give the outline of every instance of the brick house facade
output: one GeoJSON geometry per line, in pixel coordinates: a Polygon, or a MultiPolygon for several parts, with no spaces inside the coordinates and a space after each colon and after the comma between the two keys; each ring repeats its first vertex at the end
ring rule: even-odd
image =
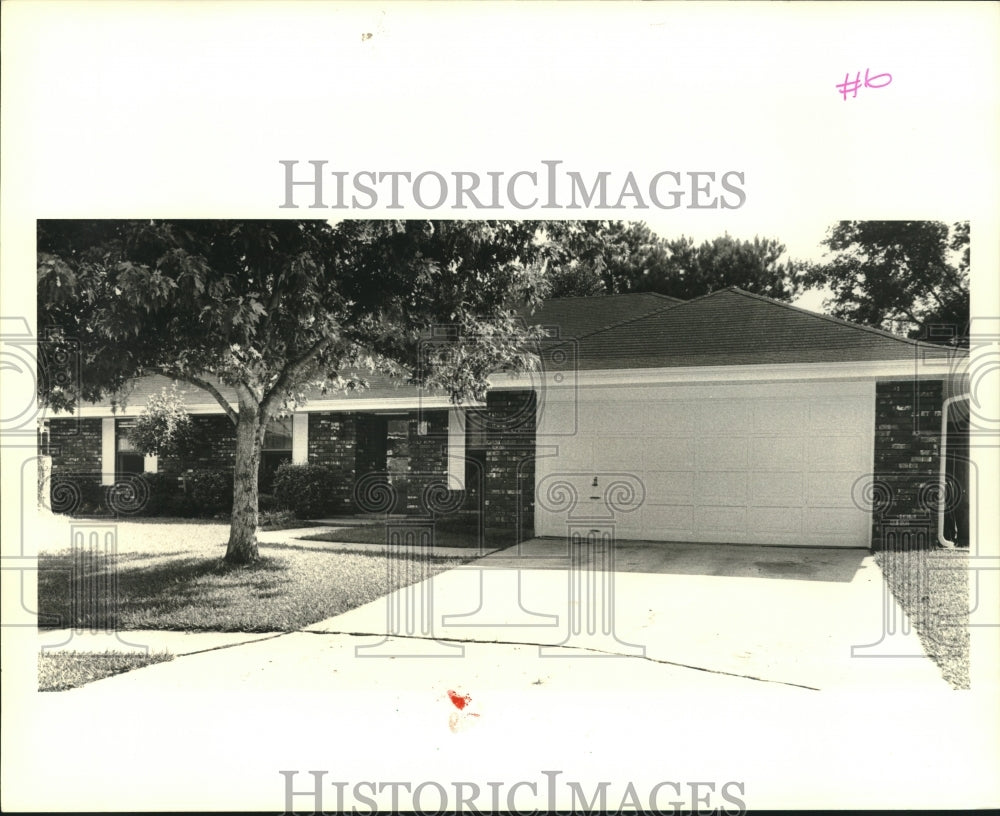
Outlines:
{"type": "MultiPolygon", "coordinates": [[[[396,514],[478,514],[482,528],[510,531],[513,538],[562,534],[584,514],[596,518],[602,497],[619,537],[649,540],[880,547],[888,531],[915,528],[934,541],[942,510],[942,451],[947,448],[950,463],[963,442],[961,432],[942,433],[944,402],[968,391],[963,351],[917,343],[732,289],[687,302],[646,294],[548,301],[534,319],[551,331],[541,372],[516,378],[498,375],[484,402],[454,407],[445,398],[377,380],[363,393],[309,399],[276,436],[268,461],[320,464],[336,473],[332,513],[364,513],[357,486],[372,477],[392,487],[396,514]],[[625,475],[636,485],[637,512],[618,512],[602,487],[625,475]],[[544,505],[541,486],[557,482],[578,504],[573,509],[544,505]]],[[[99,406],[85,407],[77,419],[51,418],[47,437],[55,476],[77,471],[111,485],[126,461],[137,470],[139,459],[120,443],[147,395],[170,383],[154,378],[138,385],[128,407],[117,414],[99,406]]],[[[145,457],[142,470],[176,474],[190,468],[232,468],[235,446],[234,427],[213,401],[195,388],[186,398],[203,443],[185,459],[145,457]]]]}

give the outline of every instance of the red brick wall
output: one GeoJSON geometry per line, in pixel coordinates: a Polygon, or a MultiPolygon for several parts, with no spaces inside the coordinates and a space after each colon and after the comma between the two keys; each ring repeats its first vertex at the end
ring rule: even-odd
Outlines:
{"type": "Polygon", "coordinates": [[[309,413],[308,418],[308,463],[319,464],[333,468],[340,477],[334,487],[336,505],[344,512],[353,512],[353,489],[355,477],[355,464],[357,436],[355,417],[350,413],[309,413]]]}
{"type": "Polygon", "coordinates": [[[937,516],[936,487],[939,483],[941,418],[943,398],[943,384],[940,380],[919,381],[880,381],[876,387],[876,414],[874,474],[877,485],[875,511],[873,515],[873,547],[879,549],[886,539],[887,529],[901,526],[927,531],[927,540],[934,542],[936,535],[937,516]]]}
{"type": "Polygon", "coordinates": [[[534,506],[536,399],[534,391],[497,391],[487,394],[487,406],[484,412],[487,436],[484,512],[486,528],[513,530],[521,538],[531,536],[534,528],[534,506]]]}
{"type": "Polygon", "coordinates": [[[190,469],[232,469],[235,462],[235,448],[236,440],[235,427],[226,415],[193,415],[192,419],[197,441],[193,451],[186,452],[183,456],[161,456],[158,460],[158,471],[162,473],[177,473],[190,469]]]}
{"type": "Polygon", "coordinates": [[[52,474],[68,472],[97,474],[101,472],[102,422],[101,418],[93,419],[68,418],[64,419],[53,418],[49,422],[49,449],[52,459],[52,474]]]}

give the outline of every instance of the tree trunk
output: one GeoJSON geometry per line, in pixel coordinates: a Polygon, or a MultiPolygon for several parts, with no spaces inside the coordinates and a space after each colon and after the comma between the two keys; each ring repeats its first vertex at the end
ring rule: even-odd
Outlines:
{"type": "Polygon", "coordinates": [[[262,441],[260,415],[258,407],[241,399],[236,434],[236,452],[234,470],[234,496],[230,535],[225,561],[230,564],[242,565],[258,561],[259,555],[256,533],[258,524],[258,478],[262,441]]]}

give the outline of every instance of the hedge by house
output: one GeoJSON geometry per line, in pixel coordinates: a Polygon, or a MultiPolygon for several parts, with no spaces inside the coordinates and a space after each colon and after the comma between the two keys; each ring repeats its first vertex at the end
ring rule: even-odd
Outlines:
{"type": "Polygon", "coordinates": [[[336,488],[342,476],[330,467],[316,464],[298,464],[284,463],[276,470],[273,482],[273,490],[278,506],[291,510],[301,519],[318,518],[336,511],[336,488]]]}

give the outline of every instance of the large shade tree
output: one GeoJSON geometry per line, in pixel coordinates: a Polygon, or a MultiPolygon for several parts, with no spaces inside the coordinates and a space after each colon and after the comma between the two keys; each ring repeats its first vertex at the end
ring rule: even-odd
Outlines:
{"type": "Polygon", "coordinates": [[[823,244],[829,251],[829,260],[811,267],[805,277],[810,286],[828,288],[831,294],[824,306],[831,314],[852,321],[932,341],[967,345],[967,326],[969,318],[969,223],[962,222],[951,225],[934,221],[841,221],[829,229],[823,244]]]}
{"type": "Polygon", "coordinates": [[[81,380],[70,387],[49,385],[40,377],[40,400],[57,411],[71,409],[80,401],[123,400],[134,378],[156,373],[197,386],[212,395],[236,428],[233,513],[226,561],[240,565],[257,559],[258,473],[264,432],[270,419],[304,401],[310,391],[365,387],[365,372],[386,373],[415,384],[441,389],[456,402],[484,395],[489,375],[503,369],[517,373],[533,366],[532,333],[515,318],[516,309],[536,300],[540,291],[535,225],[528,222],[326,221],[44,221],[38,227],[38,322],[55,352],[61,343],[77,345],[82,355],[81,380]]]}

